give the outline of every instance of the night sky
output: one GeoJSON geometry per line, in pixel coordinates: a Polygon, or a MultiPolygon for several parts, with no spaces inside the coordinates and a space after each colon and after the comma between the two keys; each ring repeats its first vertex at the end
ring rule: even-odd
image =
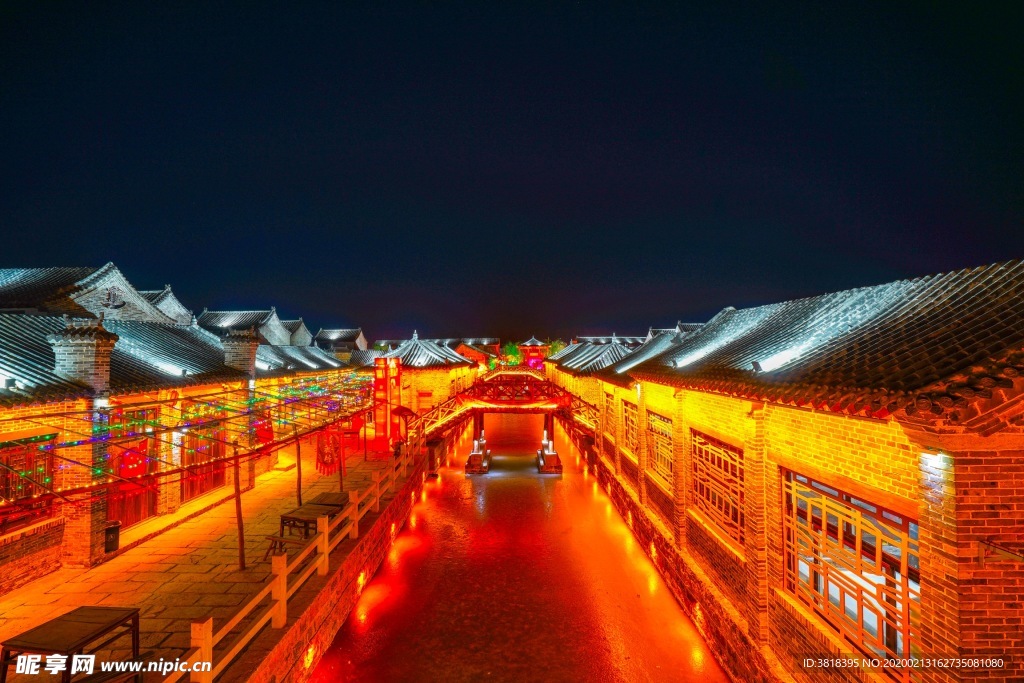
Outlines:
{"type": "Polygon", "coordinates": [[[963,3],[892,8],[889,3],[816,3],[768,13],[753,6],[698,10],[633,3],[609,10],[589,3],[480,3],[465,9],[438,2],[371,8],[347,2],[257,9],[255,3],[133,3],[122,6],[25,2],[0,7],[0,266],[99,265],[113,260],[143,290],[169,284],[192,309],[277,307],[283,317],[303,316],[311,327],[361,325],[369,337],[494,335],[506,338],[594,333],[643,334],[649,327],[706,319],[725,306],[747,306],[1024,256],[1024,3],[963,3]]]}

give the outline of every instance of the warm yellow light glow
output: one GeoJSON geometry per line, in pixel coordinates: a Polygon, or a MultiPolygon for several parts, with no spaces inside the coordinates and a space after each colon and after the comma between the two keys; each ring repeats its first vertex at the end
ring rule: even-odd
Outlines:
{"type": "Polygon", "coordinates": [[[315,645],[310,645],[305,653],[303,662],[304,668],[308,670],[312,665],[315,659],[316,655],[316,649],[315,645]]]}

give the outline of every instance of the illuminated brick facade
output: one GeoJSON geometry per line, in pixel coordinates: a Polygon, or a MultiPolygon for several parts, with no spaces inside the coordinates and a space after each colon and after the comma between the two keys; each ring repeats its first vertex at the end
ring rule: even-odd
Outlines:
{"type": "Polygon", "coordinates": [[[660,342],[660,347],[588,373],[566,367],[557,360],[545,364],[549,378],[598,408],[601,417],[594,438],[579,437],[599,478],[678,597],[736,680],[905,681],[1024,681],[1024,420],[1021,342],[1013,315],[1001,311],[1024,285],[1018,262],[743,311],[726,310],[705,326],[660,342]],[[806,668],[805,658],[881,657],[978,658],[976,665],[871,672],[857,668],[806,668]],[[664,445],[663,427],[671,422],[672,469],[653,461],[664,445]],[[952,300],[948,292],[971,292],[952,300]]]}
{"type": "Polygon", "coordinates": [[[276,463],[276,448],[296,433],[314,429],[368,398],[368,381],[326,352],[304,344],[261,345],[263,331],[243,321],[218,336],[200,327],[169,291],[137,292],[111,263],[101,268],[10,269],[2,272],[0,295],[0,595],[63,565],[91,565],[108,559],[107,530],[114,523],[121,525],[120,549],[161,532],[173,521],[165,516],[186,506],[185,515],[198,514],[231,495],[232,455],[240,453],[239,481],[242,491],[254,485],[256,476],[276,463]]]}
{"type": "MultiPolygon", "coordinates": [[[[905,655],[1003,658],[1005,668],[979,667],[956,674],[935,669],[919,672],[907,681],[1018,680],[1024,671],[1024,645],[1019,627],[1024,616],[1024,565],[1010,557],[987,557],[982,567],[978,559],[980,540],[1020,551],[1024,526],[1024,460],[1016,447],[1024,436],[1017,431],[988,442],[988,450],[969,450],[970,443],[985,443],[985,437],[936,437],[891,420],[860,418],[662,386],[646,381],[623,387],[594,378],[572,378],[587,385],[586,395],[600,394],[601,421],[592,456],[624,517],[628,512],[640,541],[656,546],[659,565],[684,607],[699,609],[705,617],[701,625],[711,644],[720,643],[719,655],[740,680],[787,680],[807,672],[800,663],[806,656],[875,655],[859,649],[784,585],[785,554],[783,472],[798,472],[914,521],[919,528],[920,598],[909,624],[913,640],[905,655]],[[709,435],[743,453],[743,542],[739,541],[695,505],[691,445],[694,433],[709,435]],[[636,452],[624,445],[623,403],[637,405],[641,426],[646,411],[672,418],[674,462],[672,487],[651,471],[648,429],[639,428],[636,452]]],[[[872,680],[868,675],[839,669],[811,672],[811,680],[872,680]]]]}

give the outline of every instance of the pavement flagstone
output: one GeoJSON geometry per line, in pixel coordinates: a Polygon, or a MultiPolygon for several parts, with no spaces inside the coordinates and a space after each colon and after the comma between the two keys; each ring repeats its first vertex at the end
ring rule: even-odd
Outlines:
{"type": "MultiPolygon", "coordinates": [[[[0,597],[0,642],[82,605],[140,607],[142,659],[169,660],[184,656],[189,648],[191,620],[213,616],[215,625],[233,616],[246,601],[261,590],[270,574],[270,561],[262,561],[268,544],[264,536],[279,533],[280,515],[296,507],[296,475],[293,449],[282,449],[278,467],[259,476],[255,487],[242,495],[247,570],[239,571],[234,501],[230,498],[208,511],[185,521],[100,565],[90,568],[64,567],[0,597]]],[[[372,472],[387,468],[386,454],[371,454],[369,461],[360,453],[347,457],[344,490],[363,490],[372,483],[372,472]]],[[[314,448],[302,444],[303,502],[318,494],[338,490],[338,474],[322,475],[316,470],[314,448]]],[[[97,660],[130,658],[130,640],[124,637],[109,650],[98,654],[97,660]]],[[[8,680],[14,683],[38,680],[37,676],[16,675],[12,666],[8,680]]],[[[208,494],[213,502],[231,492],[227,487],[208,494]]],[[[154,673],[145,680],[159,680],[154,673]]]]}

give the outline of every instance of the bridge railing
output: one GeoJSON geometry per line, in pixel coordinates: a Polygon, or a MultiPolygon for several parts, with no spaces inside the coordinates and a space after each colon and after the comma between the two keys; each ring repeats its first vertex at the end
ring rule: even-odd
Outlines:
{"type": "Polygon", "coordinates": [[[487,381],[500,375],[529,375],[541,379],[545,379],[545,375],[543,371],[525,366],[500,366],[480,376],[479,381],[487,381]]]}
{"type": "Polygon", "coordinates": [[[436,406],[422,415],[410,418],[408,425],[409,441],[412,442],[417,439],[424,439],[445,424],[459,417],[469,409],[460,396],[456,396],[436,406]]]}
{"type": "MultiPolygon", "coordinates": [[[[258,635],[268,623],[275,629],[282,629],[287,625],[289,601],[313,575],[328,576],[330,555],[344,540],[358,538],[360,520],[372,511],[379,512],[381,500],[405,477],[419,455],[420,449],[409,448],[384,471],[373,472],[373,483],[363,490],[349,490],[349,505],[332,520],[325,516],[318,518],[316,535],[290,560],[286,554],[272,555],[271,574],[267,585],[215,631],[213,618],[193,621],[191,627],[191,648],[183,660],[191,665],[197,662],[212,662],[212,672],[191,672],[189,680],[194,683],[212,683],[213,679],[225,671],[232,662],[258,635]],[[248,618],[252,619],[241,633],[227,643],[228,636],[248,618]],[[315,560],[306,564],[315,552],[315,560]]],[[[162,683],[173,683],[185,676],[183,672],[177,671],[166,677],[162,683]]]]}

